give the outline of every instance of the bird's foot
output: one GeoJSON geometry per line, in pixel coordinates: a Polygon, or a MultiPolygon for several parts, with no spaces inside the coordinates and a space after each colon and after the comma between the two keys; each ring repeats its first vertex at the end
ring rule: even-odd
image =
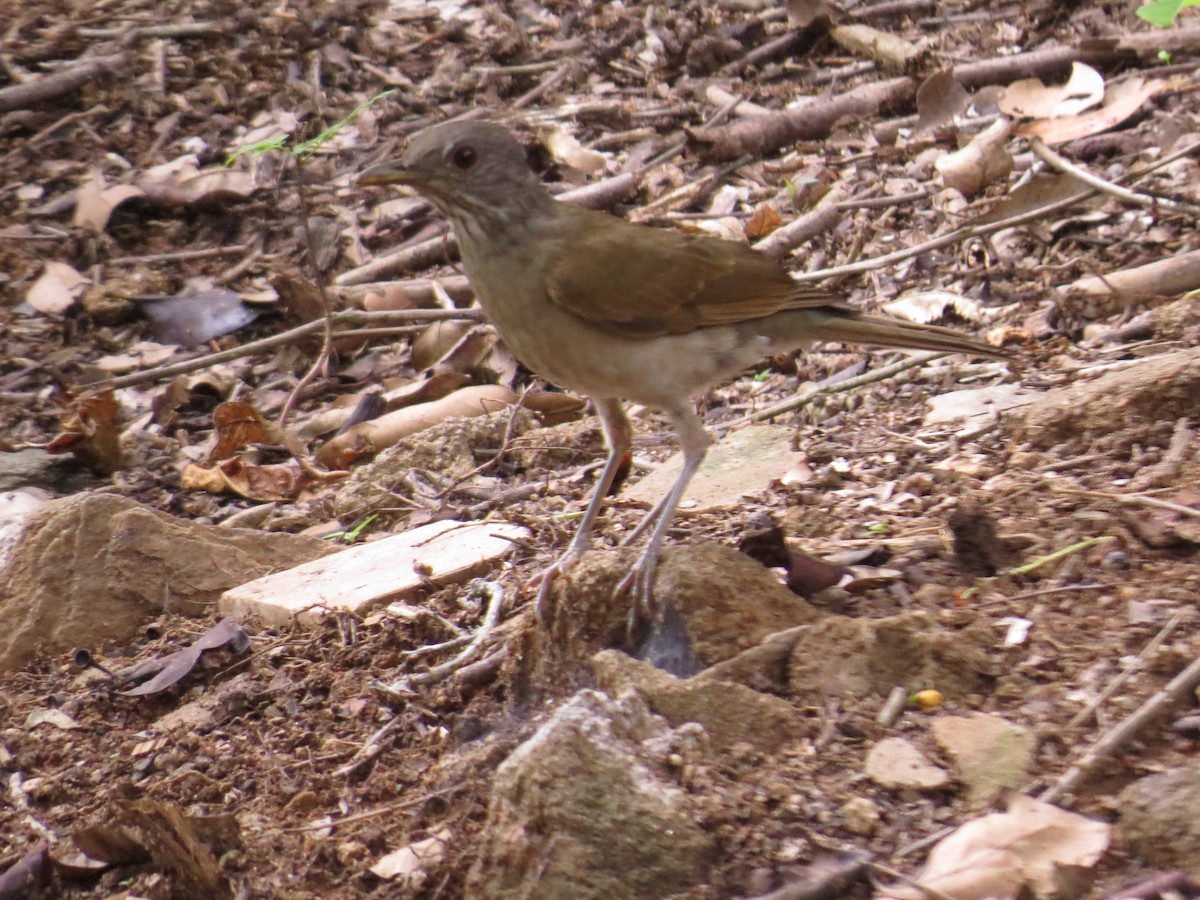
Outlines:
{"type": "Polygon", "coordinates": [[[653,592],[658,554],[648,547],[617,585],[614,593],[615,597],[630,594],[632,600],[629,616],[628,629],[630,636],[637,631],[639,625],[654,618],[655,606],[653,592]]]}
{"type": "Polygon", "coordinates": [[[536,619],[544,626],[547,622],[550,596],[555,582],[559,577],[566,574],[578,561],[582,555],[582,551],[575,548],[571,548],[552,564],[532,578],[528,586],[538,588],[538,593],[534,608],[536,619]]]}

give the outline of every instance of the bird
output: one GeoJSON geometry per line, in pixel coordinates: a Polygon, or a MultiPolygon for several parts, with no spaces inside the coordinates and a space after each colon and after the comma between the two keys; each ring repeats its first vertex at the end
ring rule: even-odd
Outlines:
{"type": "Polygon", "coordinates": [[[713,440],[697,413],[692,399],[768,356],[833,341],[1007,358],[1009,353],[950,329],[862,313],[830,291],[798,285],[781,262],[734,241],[637,224],[611,214],[556,200],[530,167],[523,146],[505,126],[481,119],[433,125],[415,135],[399,157],[370,166],[356,178],[359,185],[403,185],[424,196],[448,221],[457,240],[463,266],[483,311],[516,358],[539,377],[590,398],[606,439],[607,457],[582,520],[563,554],[534,580],[540,588],[535,609],[540,618],[552,586],[591,548],[593,530],[605,498],[631,452],[633,431],[622,402],[631,401],[661,410],[671,422],[684,458],[678,478],[625,541],[650,533],[641,552],[616,589],[635,594],[630,618],[654,613],[653,586],[658,557],[677,507],[713,440]]]}

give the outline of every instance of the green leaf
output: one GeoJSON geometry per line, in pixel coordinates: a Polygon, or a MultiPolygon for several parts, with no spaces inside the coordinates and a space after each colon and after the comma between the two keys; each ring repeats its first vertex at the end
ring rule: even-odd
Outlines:
{"type": "MultiPolygon", "coordinates": [[[[392,94],[395,90],[388,90],[379,93],[355,107],[350,113],[312,138],[294,146],[290,151],[292,157],[305,158],[311,155],[323,144],[328,141],[365,110],[380,100],[392,94]]],[[[230,165],[238,157],[247,154],[258,156],[285,148],[290,136],[281,134],[235,150],[226,158],[226,165],[230,165]]]]}
{"type": "Polygon", "coordinates": [[[246,146],[235,149],[227,158],[225,162],[226,167],[231,165],[234,160],[243,155],[250,154],[258,156],[283,148],[290,138],[284,134],[280,134],[246,146]]]}
{"type": "Polygon", "coordinates": [[[293,156],[300,157],[307,157],[317,150],[320,146],[331,139],[344,127],[351,122],[365,110],[380,100],[392,94],[395,90],[388,90],[379,93],[355,107],[350,113],[311,139],[298,144],[292,151],[293,156]]]}
{"type": "Polygon", "coordinates": [[[1152,0],[1136,10],[1136,14],[1155,27],[1164,28],[1170,27],[1183,9],[1200,6],[1200,0],[1152,0]]]}

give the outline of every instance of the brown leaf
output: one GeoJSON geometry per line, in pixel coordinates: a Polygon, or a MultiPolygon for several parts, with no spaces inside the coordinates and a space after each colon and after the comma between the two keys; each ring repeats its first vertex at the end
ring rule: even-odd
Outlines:
{"type": "Polygon", "coordinates": [[[225,617],[188,647],[164,656],[148,660],[122,673],[121,678],[125,682],[146,678],[150,679],[139,686],[119,693],[126,696],[141,696],[160,692],[176,683],[193,669],[204,651],[229,645],[234,653],[240,654],[249,648],[249,637],[233,617],[225,617]]]}
{"type": "Polygon", "coordinates": [[[120,446],[119,414],[120,408],[110,387],[81,395],[64,415],[60,433],[45,447],[48,453],[70,453],[98,474],[110,474],[121,468],[122,458],[120,446]]]}
{"type": "Polygon", "coordinates": [[[1156,79],[1146,80],[1139,77],[1133,77],[1111,86],[1105,94],[1105,103],[1101,108],[1088,113],[1067,118],[1056,118],[1044,119],[1024,124],[1015,129],[1015,133],[1024,137],[1040,137],[1048,144],[1063,143],[1109,130],[1132,116],[1149,98],[1168,87],[1168,82],[1156,79]]]}
{"type": "Polygon", "coordinates": [[[774,208],[766,204],[761,204],[755,210],[752,216],[744,223],[743,230],[747,239],[753,241],[766,236],[782,225],[782,218],[774,208]]]}
{"type": "Polygon", "coordinates": [[[76,204],[72,224],[77,227],[83,227],[97,235],[103,233],[114,210],[122,203],[130,199],[144,196],[144,191],[134,185],[122,184],[107,186],[102,173],[97,171],[76,191],[76,204]]]}
{"type": "Polygon", "coordinates": [[[213,414],[217,442],[208,458],[209,464],[230,458],[238,451],[252,444],[281,443],[276,438],[277,430],[268,424],[254,407],[247,403],[239,401],[228,401],[217,406],[213,414]]]}

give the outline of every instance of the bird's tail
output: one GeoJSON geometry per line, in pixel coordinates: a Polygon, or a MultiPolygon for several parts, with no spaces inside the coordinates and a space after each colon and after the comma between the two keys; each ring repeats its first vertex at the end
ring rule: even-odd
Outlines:
{"type": "Polygon", "coordinates": [[[815,316],[808,335],[814,340],[835,341],[867,344],[879,346],[953,352],[999,359],[1011,359],[1013,354],[948,328],[938,326],[917,324],[901,320],[837,310],[815,316]]]}

